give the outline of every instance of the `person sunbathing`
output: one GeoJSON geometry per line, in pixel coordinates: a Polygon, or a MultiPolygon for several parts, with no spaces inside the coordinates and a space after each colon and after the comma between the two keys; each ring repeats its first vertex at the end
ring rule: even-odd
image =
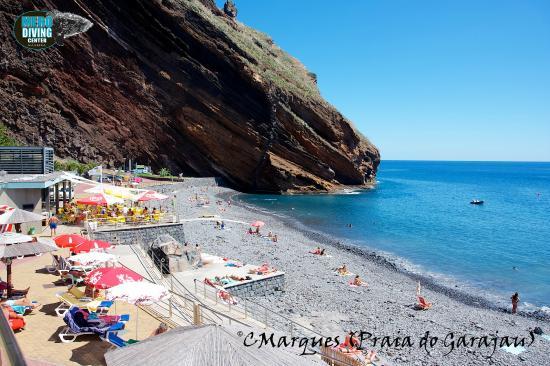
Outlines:
{"type": "Polygon", "coordinates": [[[23,316],[18,314],[12,310],[9,306],[7,306],[1,305],[1,310],[3,314],[8,321],[10,326],[13,331],[24,329],[25,325],[26,325],[23,316]]]}
{"type": "Polygon", "coordinates": [[[349,272],[347,268],[346,264],[343,264],[343,265],[335,270],[341,275],[345,275],[349,274],[349,272]]]}
{"type": "Polygon", "coordinates": [[[362,281],[359,275],[356,275],[352,282],[353,285],[356,286],[367,286],[367,283],[362,281]]]}
{"type": "Polygon", "coordinates": [[[270,270],[268,263],[265,263],[261,265],[263,266],[257,267],[259,268],[249,270],[249,273],[253,274],[264,275],[276,271],[276,270],[273,266],[270,270]]]}
{"type": "Polygon", "coordinates": [[[24,306],[33,309],[37,308],[41,306],[38,302],[34,301],[31,301],[25,297],[24,298],[15,300],[5,300],[1,302],[2,305],[11,306],[11,307],[16,306],[24,306]]]}
{"type": "Polygon", "coordinates": [[[320,247],[318,247],[314,250],[309,252],[312,254],[318,255],[322,252],[321,251],[320,247]]]}
{"type": "Polygon", "coordinates": [[[250,280],[253,279],[249,276],[244,277],[235,275],[231,275],[229,278],[236,281],[241,281],[250,280]]]}

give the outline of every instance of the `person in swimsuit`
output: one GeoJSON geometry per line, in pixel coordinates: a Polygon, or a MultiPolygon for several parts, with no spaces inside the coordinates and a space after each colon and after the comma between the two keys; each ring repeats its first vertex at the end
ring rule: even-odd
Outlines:
{"type": "Polygon", "coordinates": [[[150,336],[155,336],[164,333],[168,331],[168,325],[163,322],[161,322],[157,328],[152,332],[150,336]]]}
{"type": "Polygon", "coordinates": [[[519,295],[517,292],[511,297],[512,305],[512,314],[516,314],[517,313],[517,309],[519,301],[520,301],[519,295]]]}
{"type": "Polygon", "coordinates": [[[49,219],[49,225],[51,232],[51,236],[57,235],[56,232],[57,227],[59,223],[59,220],[55,214],[49,219]]]}
{"type": "Polygon", "coordinates": [[[342,267],[337,268],[337,271],[340,275],[344,275],[348,273],[348,270],[346,265],[344,264],[343,263],[342,267]]]}

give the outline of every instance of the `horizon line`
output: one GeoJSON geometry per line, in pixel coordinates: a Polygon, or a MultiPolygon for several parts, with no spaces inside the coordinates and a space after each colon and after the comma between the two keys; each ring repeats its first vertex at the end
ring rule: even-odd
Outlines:
{"type": "Polygon", "coordinates": [[[386,161],[399,161],[422,162],[462,162],[483,163],[550,163],[550,161],[536,160],[457,160],[435,159],[380,159],[381,162],[386,161]]]}

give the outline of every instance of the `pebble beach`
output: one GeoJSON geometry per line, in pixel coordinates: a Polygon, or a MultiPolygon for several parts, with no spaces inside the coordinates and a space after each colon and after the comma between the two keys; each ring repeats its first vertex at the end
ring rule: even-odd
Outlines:
{"type": "Polygon", "coordinates": [[[288,218],[279,217],[242,203],[235,197],[239,192],[219,187],[185,187],[174,192],[176,206],[180,219],[184,219],[186,240],[190,243],[202,245],[204,252],[255,264],[267,263],[285,272],[285,291],[272,296],[256,297],[254,301],[261,303],[301,324],[314,329],[324,335],[333,337],[350,331],[363,332],[363,346],[377,350],[382,357],[397,365],[550,365],[549,339],[529,332],[537,326],[550,333],[550,324],[547,320],[521,314],[513,315],[507,310],[492,307],[482,299],[448,288],[414,274],[405,272],[376,252],[355,247],[301,227],[288,218]],[[267,223],[260,232],[277,234],[278,239],[276,243],[267,238],[248,234],[248,223],[259,219],[267,223]],[[345,263],[350,272],[360,275],[369,287],[351,287],[348,283],[354,276],[339,276],[334,270],[345,263]],[[422,286],[422,295],[433,304],[431,309],[423,311],[416,307],[416,287],[419,280],[422,286]],[[193,219],[203,215],[217,215],[216,220],[225,221],[225,230],[215,228],[215,222],[193,219]],[[506,336],[510,343],[523,340],[524,346],[512,347],[505,351],[500,345],[506,346],[506,336]],[[326,248],[326,256],[309,254],[317,247],[326,248]]]}

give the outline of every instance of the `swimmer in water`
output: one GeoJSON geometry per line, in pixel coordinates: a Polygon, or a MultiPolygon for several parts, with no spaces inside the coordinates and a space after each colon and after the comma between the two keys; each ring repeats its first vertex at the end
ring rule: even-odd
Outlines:
{"type": "Polygon", "coordinates": [[[519,269],[515,266],[514,265],[512,269],[516,271],[519,269]]]}

